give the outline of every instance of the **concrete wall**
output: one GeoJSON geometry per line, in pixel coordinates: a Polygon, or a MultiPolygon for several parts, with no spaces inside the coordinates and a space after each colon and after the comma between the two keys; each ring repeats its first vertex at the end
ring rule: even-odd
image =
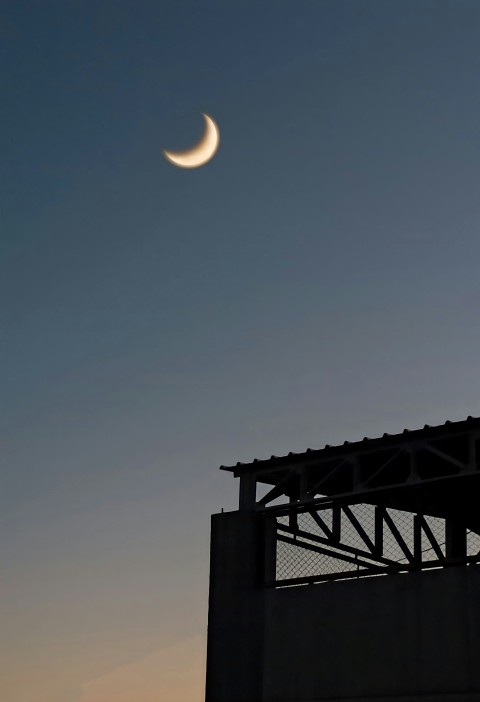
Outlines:
{"type": "Polygon", "coordinates": [[[480,701],[480,568],[451,568],[443,570],[405,574],[284,589],[270,591],[266,601],[265,626],[263,700],[270,702],[363,698],[437,694],[453,694],[477,692],[480,701]]]}
{"type": "Polygon", "coordinates": [[[259,702],[262,698],[263,653],[264,604],[263,591],[260,587],[263,571],[263,560],[261,522],[249,513],[241,512],[233,512],[212,516],[210,578],[207,654],[206,699],[210,702],[259,702]]]}
{"type": "Polygon", "coordinates": [[[471,702],[480,702],[480,567],[457,567],[439,570],[280,589],[263,589],[260,584],[263,574],[263,555],[270,542],[265,537],[266,524],[256,514],[236,512],[215,516],[212,525],[212,555],[207,670],[207,702],[340,702],[471,702]]]}

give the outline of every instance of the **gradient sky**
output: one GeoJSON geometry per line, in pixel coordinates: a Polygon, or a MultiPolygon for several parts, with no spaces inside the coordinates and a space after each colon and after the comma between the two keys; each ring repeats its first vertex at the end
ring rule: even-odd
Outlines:
{"type": "Polygon", "coordinates": [[[0,132],[1,220],[0,279],[2,379],[1,428],[3,451],[0,497],[0,656],[2,697],[10,702],[200,702],[203,698],[210,513],[236,507],[238,485],[217,466],[348,440],[480,414],[480,238],[480,3],[476,0],[41,0],[2,0],[0,11],[1,83],[0,132]],[[223,143],[213,161],[196,171],[176,169],[163,158],[160,150],[189,148],[201,135],[203,111],[219,123],[223,143]]]}

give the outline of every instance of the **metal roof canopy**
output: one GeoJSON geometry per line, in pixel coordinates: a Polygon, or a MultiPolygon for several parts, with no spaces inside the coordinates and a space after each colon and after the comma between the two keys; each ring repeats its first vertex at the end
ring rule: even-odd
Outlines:
{"type": "Polygon", "coordinates": [[[286,514],[311,510],[313,506],[331,503],[366,503],[453,520],[480,534],[480,512],[479,508],[480,484],[479,456],[480,452],[480,418],[469,417],[465,420],[414,430],[405,429],[402,433],[370,439],[312,450],[285,456],[219,467],[240,478],[240,509],[286,514]],[[257,483],[272,486],[265,495],[258,500],[257,483]]]}

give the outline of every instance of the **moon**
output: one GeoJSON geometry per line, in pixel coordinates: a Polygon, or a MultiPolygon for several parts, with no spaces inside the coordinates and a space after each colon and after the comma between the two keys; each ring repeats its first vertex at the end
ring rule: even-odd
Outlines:
{"type": "Polygon", "coordinates": [[[202,113],[205,124],[205,130],[203,135],[199,142],[191,148],[183,151],[175,152],[163,150],[164,157],[173,164],[182,168],[196,168],[203,165],[213,158],[219,146],[220,140],[220,133],[217,124],[209,115],[202,113]]]}

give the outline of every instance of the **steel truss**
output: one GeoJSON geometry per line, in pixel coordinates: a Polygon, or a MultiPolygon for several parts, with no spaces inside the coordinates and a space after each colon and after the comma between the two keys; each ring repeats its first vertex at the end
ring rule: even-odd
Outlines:
{"type": "Polygon", "coordinates": [[[443,425],[369,439],[305,452],[222,468],[240,479],[239,509],[260,512],[275,521],[278,543],[334,559],[339,565],[326,573],[285,579],[295,584],[346,577],[372,575],[473,563],[479,561],[479,554],[467,548],[467,534],[480,534],[480,419],[471,417],[461,422],[447,422],[443,425]],[[355,510],[355,505],[368,504],[375,512],[373,532],[368,532],[355,510]],[[445,538],[440,542],[429,525],[429,518],[443,519],[445,538]],[[397,521],[400,512],[411,516],[410,533],[400,530],[397,521]],[[400,556],[393,558],[385,550],[385,536],[396,544],[400,556]],[[356,544],[348,543],[343,536],[346,525],[357,533],[356,544]],[[298,525],[302,515],[308,515],[315,525],[313,531],[298,525]],[[428,543],[428,559],[422,552],[422,541],[428,543]],[[331,524],[324,518],[329,509],[332,515],[331,524]]]}
{"type": "Polygon", "coordinates": [[[296,513],[290,513],[288,523],[276,522],[276,536],[277,542],[332,558],[339,565],[331,572],[276,580],[266,584],[275,587],[320,582],[330,580],[389,574],[480,562],[480,549],[473,554],[467,553],[467,529],[464,530],[465,552],[461,557],[449,556],[448,524],[443,522],[445,538],[440,542],[423,514],[410,515],[411,533],[405,533],[405,521],[399,524],[400,513],[382,506],[374,506],[374,525],[370,535],[362,521],[352,510],[352,504],[331,504],[315,509],[311,509],[306,513],[317,528],[316,533],[299,527],[296,513]],[[392,558],[385,547],[387,539],[391,549],[393,541],[400,558],[392,558]],[[357,538],[353,540],[361,546],[352,545],[352,530],[357,538]],[[435,558],[425,558],[425,553],[433,552],[435,558]],[[328,521],[324,516],[327,510],[330,514],[328,521]],[[348,570],[342,569],[342,564],[349,566],[348,570]],[[429,544],[428,549],[423,547],[425,541],[429,544]]]}

